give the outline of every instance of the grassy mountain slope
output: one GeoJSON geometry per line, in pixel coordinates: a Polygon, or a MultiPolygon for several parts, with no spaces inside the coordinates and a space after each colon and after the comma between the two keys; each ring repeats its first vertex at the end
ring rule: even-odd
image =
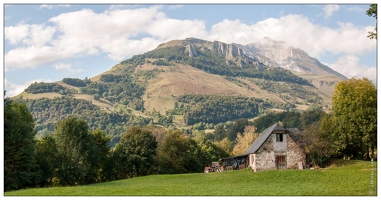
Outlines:
{"type": "MultiPolygon", "coordinates": [[[[123,115],[130,119],[117,129],[123,130],[132,123],[136,124],[151,123],[166,126],[174,125],[178,127],[190,125],[198,120],[188,119],[191,115],[199,120],[217,118],[224,120],[232,120],[242,117],[253,118],[270,110],[304,110],[312,106],[320,106],[329,112],[332,92],[335,83],[341,79],[334,76],[318,74],[291,72],[281,68],[274,68],[266,66],[257,60],[246,56],[245,50],[235,45],[218,42],[212,42],[191,38],[184,40],[175,40],[159,45],[157,49],[135,56],[116,65],[106,72],[86,80],[68,79],[54,83],[45,83],[32,84],[21,94],[15,97],[37,101],[43,99],[54,106],[57,98],[83,100],[93,105],[102,113],[123,115]],[[236,107],[237,101],[258,102],[236,107]],[[229,116],[229,112],[234,108],[237,115],[229,116]],[[190,94],[194,96],[187,96],[184,102],[184,95],[190,94]],[[252,110],[252,106],[257,107],[256,110],[252,110]],[[191,100],[201,98],[201,101],[191,100]],[[225,101],[219,103],[219,99],[225,101]]],[[[47,107],[35,110],[42,110],[33,114],[41,126],[48,122],[53,123],[60,119],[54,116],[64,116],[77,113],[67,113],[65,109],[51,111],[57,114],[42,118],[42,114],[52,109],[47,107]]],[[[82,110],[77,112],[87,113],[91,111],[82,110]]],[[[113,135],[117,134],[117,130],[112,130],[113,135]]],[[[96,124],[89,115],[89,120],[96,124]]],[[[41,104],[40,106],[46,106],[49,104],[41,104]]],[[[101,126],[111,126],[106,124],[101,126]]],[[[51,126],[48,131],[52,131],[51,126]]]]}

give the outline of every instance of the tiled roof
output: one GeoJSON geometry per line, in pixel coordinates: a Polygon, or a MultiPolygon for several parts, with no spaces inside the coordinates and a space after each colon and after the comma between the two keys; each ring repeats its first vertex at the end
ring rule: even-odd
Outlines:
{"type": "Polygon", "coordinates": [[[245,153],[245,154],[249,154],[254,153],[258,150],[271,134],[273,131],[278,130],[284,131],[287,130],[278,123],[277,123],[273,125],[264,130],[258,137],[245,153]]]}

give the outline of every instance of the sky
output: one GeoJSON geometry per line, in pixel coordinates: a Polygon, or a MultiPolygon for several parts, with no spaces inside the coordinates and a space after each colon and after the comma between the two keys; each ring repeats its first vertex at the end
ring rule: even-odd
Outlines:
{"type": "Polygon", "coordinates": [[[8,96],[14,96],[20,93],[32,83],[37,82],[52,82],[59,81],[65,78],[90,78],[108,70],[120,62],[133,56],[155,49],[158,45],[171,40],[192,37],[213,41],[221,41],[227,43],[249,44],[268,37],[274,40],[283,41],[292,46],[302,49],[321,62],[349,78],[367,78],[376,84],[377,72],[377,40],[367,38],[368,32],[374,30],[376,23],[376,19],[365,14],[370,4],[282,4],[278,3],[268,4],[179,4],[174,3],[152,4],[30,4],[7,4],[3,3],[3,84],[8,96]]]}

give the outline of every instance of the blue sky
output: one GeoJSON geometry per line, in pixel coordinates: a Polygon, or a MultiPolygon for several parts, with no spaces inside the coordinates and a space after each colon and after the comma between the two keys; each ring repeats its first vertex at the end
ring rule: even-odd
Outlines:
{"type": "Polygon", "coordinates": [[[360,78],[366,77],[376,83],[377,47],[377,41],[368,39],[367,32],[373,30],[377,20],[366,15],[365,11],[369,8],[369,4],[214,4],[189,4],[185,5],[173,4],[147,4],[143,5],[129,4],[28,4],[3,4],[4,30],[3,41],[4,85],[8,96],[13,96],[20,93],[33,82],[55,82],[67,77],[78,78],[92,77],[108,70],[116,64],[137,54],[152,50],[162,43],[175,39],[184,39],[188,37],[193,37],[213,41],[217,40],[222,42],[246,44],[256,42],[265,37],[269,37],[275,40],[284,41],[290,45],[305,50],[309,55],[318,59],[325,64],[349,78],[354,77],[360,78]]]}

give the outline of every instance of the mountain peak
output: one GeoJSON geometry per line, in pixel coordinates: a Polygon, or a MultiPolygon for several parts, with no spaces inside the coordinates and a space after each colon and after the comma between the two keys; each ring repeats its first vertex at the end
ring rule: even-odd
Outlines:
{"type": "Polygon", "coordinates": [[[264,38],[258,41],[257,44],[262,46],[266,46],[281,45],[285,45],[287,44],[283,41],[276,41],[272,39],[269,37],[264,37],[264,38]]]}
{"type": "Polygon", "coordinates": [[[197,57],[199,53],[196,51],[203,51],[207,49],[217,52],[220,55],[231,61],[233,61],[239,66],[244,66],[247,58],[250,58],[258,62],[256,65],[263,70],[263,65],[270,67],[279,67],[299,73],[333,75],[339,78],[346,78],[346,77],[324,65],[315,58],[313,58],[300,48],[296,48],[283,41],[276,41],[269,37],[265,37],[257,42],[245,45],[235,44],[236,43],[229,44],[219,41],[212,41],[214,42],[192,37],[190,37],[183,40],[173,40],[162,44],[157,47],[161,48],[177,46],[181,46],[185,47],[187,52],[190,57],[197,57]],[[241,57],[237,60],[235,57],[241,57]]]}
{"type": "Polygon", "coordinates": [[[290,45],[283,41],[278,41],[274,40],[269,37],[265,37],[257,42],[246,45],[247,48],[252,52],[254,56],[258,57],[259,61],[269,66],[274,67],[281,67],[290,70],[303,73],[330,74],[340,78],[346,79],[346,77],[339,73],[324,65],[315,58],[313,58],[300,48],[296,48],[290,45]]]}

